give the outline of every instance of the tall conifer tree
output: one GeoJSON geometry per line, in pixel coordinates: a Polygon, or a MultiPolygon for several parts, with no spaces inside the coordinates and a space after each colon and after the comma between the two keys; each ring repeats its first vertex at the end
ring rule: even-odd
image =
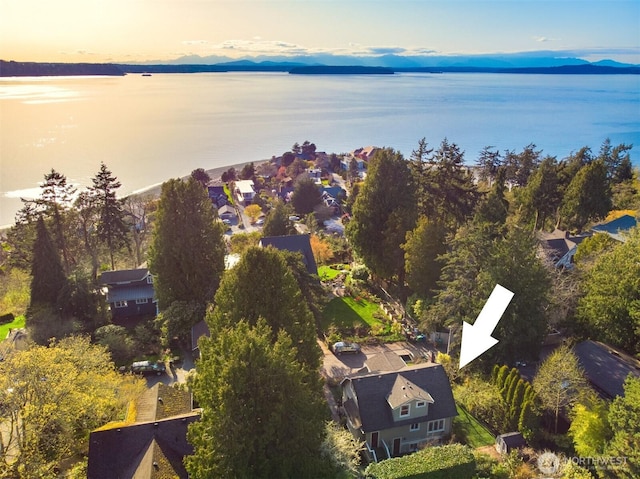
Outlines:
{"type": "Polygon", "coordinates": [[[31,271],[32,276],[31,287],[31,308],[42,306],[52,307],[56,306],[60,294],[66,285],[66,277],[56,248],[43,219],[38,218],[36,228],[36,238],[33,247],[33,255],[31,271]]]}
{"type": "Polygon", "coordinates": [[[99,239],[106,244],[109,250],[112,269],[115,269],[114,253],[121,248],[129,245],[128,235],[129,229],[125,221],[125,213],[123,205],[123,201],[118,199],[116,195],[116,191],[121,185],[121,184],[103,162],[99,173],[92,179],[93,185],[89,189],[94,197],[96,207],[100,218],[98,224],[97,231],[99,239]]]}

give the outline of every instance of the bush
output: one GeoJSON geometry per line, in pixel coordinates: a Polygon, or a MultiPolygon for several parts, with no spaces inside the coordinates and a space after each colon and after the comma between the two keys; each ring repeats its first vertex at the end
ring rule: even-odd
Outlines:
{"type": "Polygon", "coordinates": [[[462,479],[471,478],[475,471],[476,464],[471,448],[458,444],[451,444],[438,447],[428,447],[411,455],[389,459],[376,463],[370,464],[365,471],[365,477],[372,479],[462,479]]]}
{"type": "Polygon", "coordinates": [[[129,336],[128,331],[122,326],[112,324],[108,324],[97,329],[94,334],[96,343],[107,347],[111,353],[112,359],[117,365],[124,365],[130,363],[134,358],[137,352],[133,341],[129,336]]]}

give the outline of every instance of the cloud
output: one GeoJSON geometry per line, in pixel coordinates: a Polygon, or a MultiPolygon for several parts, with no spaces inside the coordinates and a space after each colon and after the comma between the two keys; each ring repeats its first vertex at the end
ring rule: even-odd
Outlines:
{"type": "Polygon", "coordinates": [[[30,199],[39,197],[42,191],[41,187],[31,187],[33,188],[28,188],[10,191],[4,192],[3,196],[7,198],[19,199],[20,198],[30,199]]]}
{"type": "Polygon", "coordinates": [[[551,38],[544,36],[537,36],[533,37],[534,41],[541,43],[552,42],[559,41],[562,39],[558,38],[551,38]]]}
{"type": "Polygon", "coordinates": [[[207,45],[211,43],[207,40],[185,40],[181,42],[184,45],[207,45]]]}

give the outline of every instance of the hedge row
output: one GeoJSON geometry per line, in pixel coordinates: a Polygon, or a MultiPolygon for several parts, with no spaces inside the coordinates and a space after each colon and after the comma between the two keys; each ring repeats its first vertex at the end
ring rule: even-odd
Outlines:
{"type": "Polygon", "coordinates": [[[471,448],[458,444],[452,444],[438,447],[429,447],[410,455],[385,460],[378,463],[372,463],[365,469],[365,476],[370,479],[469,479],[474,475],[476,464],[471,448]]]}

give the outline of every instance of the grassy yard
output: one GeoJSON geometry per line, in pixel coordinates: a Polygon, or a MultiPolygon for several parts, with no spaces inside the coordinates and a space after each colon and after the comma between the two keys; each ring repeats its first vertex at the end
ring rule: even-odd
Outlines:
{"type": "Polygon", "coordinates": [[[0,341],[5,340],[8,335],[10,329],[14,329],[23,328],[25,325],[25,315],[20,315],[15,318],[11,323],[0,325],[0,341]]]}
{"type": "Polygon", "coordinates": [[[362,298],[342,297],[337,297],[330,301],[324,309],[324,317],[328,327],[331,323],[338,328],[349,328],[359,324],[366,324],[371,327],[380,324],[380,321],[374,317],[374,313],[380,311],[379,305],[362,298]]]}
{"type": "Polygon", "coordinates": [[[337,269],[333,266],[327,266],[323,265],[318,268],[318,272],[319,276],[322,281],[329,281],[333,279],[340,274],[341,274],[341,270],[337,269]]]}
{"type": "Polygon", "coordinates": [[[495,439],[488,429],[481,424],[471,415],[464,409],[457,405],[458,416],[454,419],[453,430],[458,439],[463,442],[474,448],[493,445],[495,441],[495,439]]]}

